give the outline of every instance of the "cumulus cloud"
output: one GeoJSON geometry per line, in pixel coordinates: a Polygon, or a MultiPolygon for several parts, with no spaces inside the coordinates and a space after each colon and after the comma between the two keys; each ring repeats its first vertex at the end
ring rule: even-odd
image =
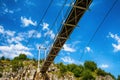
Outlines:
{"type": "Polygon", "coordinates": [[[50,30],[49,25],[48,23],[44,22],[41,24],[43,32],[45,29],[46,31],[44,34],[44,36],[48,36],[52,39],[56,38],[55,37],[55,32],[54,34],[53,30],[50,30]]]}
{"type": "Polygon", "coordinates": [[[5,34],[9,36],[14,36],[15,32],[16,31],[5,30],[3,26],[1,24],[0,27],[0,32],[1,34],[5,34]]]}
{"type": "Polygon", "coordinates": [[[55,35],[53,31],[52,30],[48,30],[44,35],[44,36],[48,36],[46,35],[50,36],[51,39],[54,39],[55,37],[55,35]]]}
{"type": "Polygon", "coordinates": [[[71,64],[71,63],[75,63],[75,60],[69,57],[70,56],[66,56],[60,59],[63,61],[63,62],[71,64]]]}
{"type": "Polygon", "coordinates": [[[21,16],[21,22],[23,27],[28,27],[30,25],[37,26],[37,22],[36,21],[34,22],[30,19],[32,18],[27,19],[26,17],[21,16]]]}
{"type": "Polygon", "coordinates": [[[23,37],[17,36],[16,37],[8,38],[7,40],[9,44],[14,43],[21,43],[19,42],[24,40],[24,38],[23,37]]]}
{"type": "Polygon", "coordinates": [[[15,12],[13,10],[9,10],[7,7],[4,11],[5,13],[9,13],[13,14],[15,12]]]}
{"type": "Polygon", "coordinates": [[[108,68],[110,66],[106,64],[102,64],[101,66],[100,64],[100,68],[108,68]]]}
{"type": "Polygon", "coordinates": [[[13,57],[20,55],[18,54],[23,53],[29,56],[33,57],[32,53],[30,53],[30,48],[26,47],[23,45],[19,43],[20,44],[12,44],[8,46],[0,46],[0,50],[1,54],[0,52],[0,57],[3,56],[10,58],[15,58],[13,57]]]}
{"type": "Polygon", "coordinates": [[[8,42],[7,43],[11,44],[12,43],[21,43],[19,42],[24,40],[24,38],[18,35],[16,36],[15,34],[17,33],[15,31],[7,30],[5,30],[3,26],[0,26],[0,33],[2,34],[1,37],[2,39],[6,39],[4,40],[8,42]]]}
{"type": "Polygon", "coordinates": [[[77,51],[73,48],[69,46],[71,45],[67,44],[64,44],[63,47],[64,49],[62,50],[69,52],[74,52],[77,51]]]}
{"type": "Polygon", "coordinates": [[[49,30],[48,25],[49,27],[49,24],[44,22],[42,22],[44,23],[40,25],[43,27],[42,30],[49,30]]]}
{"type": "Polygon", "coordinates": [[[25,2],[24,6],[25,5],[30,6],[36,6],[34,2],[29,0],[24,0],[25,2]]]}
{"type": "Polygon", "coordinates": [[[112,43],[112,45],[114,49],[113,51],[116,52],[120,51],[120,36],[117,35],[119,34],[114,34],[110,32],[109,31],[109,35],[106,37],[109,37],[113,39],[118,43],[114,44],[116,43],[112,43]]]}
{"type": "Polygon", "coordinates": [[[4,32],[9,36],[13,37],[15,35],[15,31],[12,31],[8,30],[4,32]]]}
{"type": "MultiPolygon", "coordinates": [[[[29,51],[33,49],[27,47],[22,44],[22,41],[24,41],[26,37],[26,35],[21,34],[20,36],[20,33],[16,33],[15,31],[7,30],[5,30],[3,26],[0,25],[0,32],[1,36],[0,36],[3,40],[4,38],[5,44],[4,46],[0,45],[0,57],[3,56],[10,58],[15,58],[13,57],[20,55],[18,54],[22,53],[26,54],[28,56],[33,57],[32,53],[29,51]]],[[[36,34],[36,37],[40,37],[40,34],[36,34]]],[[[29,35],[27,32],[27,37],[29,35]]],[[[1,43],[2,45],[2,42],[1,43]]]]}
{"type": "Polygon", "coordinates": [[[4,28],[1,24],[0,27],[0,33],[4,34],[2,33],[4,33],[4,28]]]}
{"type": "Polygon", "coordinates": [[[85,53],[87,53],[92,52],[91,48],[87,46],[85,49],[85,53]]]}
{"type": "Polygon", "coordinates": [[[29,32],[28,30],[28,37],[40,38],[41,37],[41,33],[39,33],[39,32],[34,30],[30,30],[29,32]]]}
{"type": "MultiPolygon", "coordinates": [[[[57,6],[61,7],[64,3],[64,0],[62,0],[58,2],[57,1],[56,6],[57,6]]],[[[67,3],[66,2],[65,7],[73,6],[69,3],[67,3]]],[[[72,4],[74,4],[73,2],[72,4]]]]}

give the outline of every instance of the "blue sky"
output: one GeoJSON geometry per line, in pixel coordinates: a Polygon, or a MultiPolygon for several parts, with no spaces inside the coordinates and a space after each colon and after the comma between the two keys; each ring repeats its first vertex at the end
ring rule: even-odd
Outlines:
{"type": "MultiPolygon", "coordinates": [[[[71,8],[70,3],[71,5],[72,0],[67,0],[66,4],[63,9],[61,13],[55,23],[55,20],[65,0],[53,0],[53,1],[47,12],[45,16],[41,22],[41,19],[45,12],[50,2],[50,0],[44,1],[46,0],[0,0],[0,57],[3,56],[11,58],[13,58],[21,53],[25,53],[28,57],[33,58],[37,58],[38,52],[38,46],[46,47],[47,48],[47,52],[49,52],[51,46],[55,38],[55,37],[60,29],[60,25],[62,25],[62,20],[65,20],[65,15],[67,11],[68,8],[71,8]],[[33,36],[31,35],[34,34],[33,36]]],[[[115,0],[93,0],[92,4],[90,6],[89,10],[87,10],[83,17],[80,20],[78,24],[80,26],[77,26],[63,47],[63,48],[59,53],[55,60],[56,64],[58,62],[63,62],[67,64],[69,63],[82,64],[87,60],[91,60],[96,62],[98,66],[108,72],[110,72],[116,76],[120,73],[120,31],[120,26],[119,28],[120,22],[120,0],[118,0],[115,6],[114,6],[109,14],[106,18],[104,22],[99,29],[89,45],[88,44],[92,36],[95,32],[97,28],[101,23],[102,22],[104,17],[109,10],[113,4],[115,0]]],[[[44,56],[44,50],[41,50],[41,58],[45,57],[44,56]]]]}

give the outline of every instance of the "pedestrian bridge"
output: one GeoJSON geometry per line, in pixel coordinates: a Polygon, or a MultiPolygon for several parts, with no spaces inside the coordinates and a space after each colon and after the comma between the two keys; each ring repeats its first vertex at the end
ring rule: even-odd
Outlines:
{"type": "Polygon", "coordinates": [[[92,1],[90,0],[76,0],[74,4],[73,3],[72,8],[64,23],[63,23],[62,27],[55,40],[52,47],[51,48],[47,57],[46,58],[46,59],[43,64],[40,70],[40,71],[42,74],[46,73],[46,72],[53,61],[54,61],[55,57],[56,57],[63,46],[65,42],[66,42],[70,35],[73,31],[77,25],[80,19],[88,8],[89,8],[89,4],[90,5],[92,1]]]}

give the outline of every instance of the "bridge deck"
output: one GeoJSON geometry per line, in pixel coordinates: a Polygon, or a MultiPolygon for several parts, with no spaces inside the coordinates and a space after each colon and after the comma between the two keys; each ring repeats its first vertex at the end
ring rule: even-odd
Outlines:
{"type": "Polygon", "coordinates": [[[88,8],[91,2],[91,0],[76,0],[76,1],[73,6],[73,7],[70,12],[67,18],[62,27],[60,32],[59,33],[53,45],[53,46],[50,51],[47,57],[45,62],[44,62],[40,71],[41,73],[45,73],[48,69],[50,65],[54,60],[57,55],[63,46],[66,41],[69,37],[72,32],[78,23],[80,19],[84,13],[88,8]]]}

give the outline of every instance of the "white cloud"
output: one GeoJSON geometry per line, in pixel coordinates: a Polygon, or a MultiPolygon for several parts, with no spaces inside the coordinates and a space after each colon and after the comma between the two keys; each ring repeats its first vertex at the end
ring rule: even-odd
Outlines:
{"type": "Polygon", "coordinates": [[[109,32],[109,36],[107,37],[110,37],[114,39],[119,43],[120,43],[120,37],[116,34],[112,34],[114,33],[109,32]]]}
{"type": "Polygon", "coordinates": [[[48,25],[49,27],[49,24],[44,22],[42,22],[44,23],[40,25],[43,27],[42,30],[49,30],[48,25]]]}
{"type": "Polygon", "coordinates": [[[100,64],[100,68],[108,68],[110,66],[106,64],[102,64],[101,66],[100,64]]]}
{"type": "Polygon", "coordinates": [[[9,36],[13,37],[15,33],[15,31],[12,31],[8,30],[4,32],[9,36]]]}
{"type": "Polygon", "coordinates": [[[29,32],[28,30],[28,37],[40,38],[41,37],[41,33],[39,33],[39,32],[34,30],[30,30],[29,32]]]}
{"type": "Polygon", "coordinates": [[[5,13],[9,13],[13,14],[15,12],[13,10],[9,10],[7,7],[4,11],[5,13]]]}
{"type": "MultiPolygon", "coordinates": [[[[58,2],[57,1],[56,5],[61,7],[62,6],[63,6],[64,2],[65,4],[64,0],[62,0],[58,2]]],[[[71,6],[71,4],[70,3],[66,3],[64,6],[67,7],[71,6]]],[[[73,4],[73,3],[72,2],[72,4],[73,4]]]]}
{"type": "Polygon", "coordinates": [[[114,52],[116,52],[120,51],[120,44],[112,44],[113,48],[114,48],[114,52]]]}
{"type": "Polygon", "coordinates": [[[35,3],[29,0],[25,0],[25,5],[32,6],[36,6],[35,3]]]}
{"type": "Polygon", "coordinates": [[[110,38],[114,39],[117,43],[118,44],[112,43],[112,45],[114,49],[113,51],[116,52],[120,51],[120,36],[116,35],[118,34],[114,34],[110,32],[109,31],[109,35],[106,37],[112,37],[110,38]]]}
{"type": "Polygon", "coordinates": [[[45,36],[49,35],[51,39],[54,39],[55,37],[55,35],[52,30],[48,30],[44,35],[45,36]]]}
{"type": "Polygon", "coordinates": [[[34,57],[33,56],[31,52],[30,54],[30,48],[26,47],[23,45],[19,43],[20,44],[12,44],[8,46],[0,46],[0,53],[1,51],[0,57],[3,56],[10,58],[15,58],[13,57],[20,55],[18,54],[23,53],[27,55],[28,56],[34,57]]]}
{"type": "MultiPolygon", "coordinates": [[[[11,58],[15,58],[13,57],[20,55],[18,54],[23,53],[31,57],[33,57],[32,53],[30,52],[31,48],[29,48],[23,45],[21,42],[22,41],[26,38],[26,35],[20,35],[20,33],[16,33],[15,31],[7,30],[5,30],[3,26],[0,25],[0,33],[2,33],[2,39],[6,39],[4,41],[7,43],[4,43],[8,45],[6,46],[1,46],[0,44],[0,57],[3,56],[11,58]],[[5,38],[4,36],[5,34],[5,38]],[[8,43],[10,44],[7,44],[8,43]]],[[[40,33],[39,35],[38,33],[36,37],[40,37],[40,33]]]]}
{"type": "Polygon", "coordinates": [[[1,24],[0,27],[0,33],[4,34],[2,33],[4,33],[4,28],[1,24]]]}
{"type": "Polygon", "coordinates": [[[70,56],[66,56],[60,59],[66,63],[71,63],[69,64],[74,63],[75,63],[75,60],[69,57],[70,56]]]}
{"type": "Polygon", "coordinates": [[[37,33],[36,37],[39,38],[41,37],[41,34],[39,33],[37,33]]]}
{"type": "Polygon", "coordinates": [[[28,31],[28,37],[32,37],[33,33],[34,35],[36,31],[35,30],[32,30],[28,31]]]}
{"type": "Polygon", "coordinates": [[[0,26],[0,33],[5,34],[9,36],[14,36],[15,32],[16,31],[5,30],[3,26],[1,24],[0,26]]]}
{"type": "Polygon", "coordinates": [[[30,19],[32,18],[27,19],[26,17],[22,17],[21,15],[21,18],[22,26],[27,27],[30,25],[37,26],[37,22],[36,21],[34,22],[30,19]]]}
{"type": "Polygon", "coordinates": [[[42,22],[44,23],[40,25],[43,27],[42,30],[46,30],[48,31],[44,33],[44,36],[48,36],[52,39],[56,38],[55,37],[55,35],[53,31],[49,29],[48,25],[49,27],[49,24],[45,22],[42,22]]]}
{"type": "Polygon", "coordinates": [[[69,52],[74,52],[77,51],[73,48],[71,48],[69,44],[64,44],[63,47],[64,49],[62,50],[69,52]]]}
{"type": "Polygon", "coordinates": [[[14,43],[12,42],[17,43],[21,43],[19,42],[24,40],[24,38],[23,37],[17,36],[16,37],[8,38],[7,40],[9,44],[14,43]]]}
{"type": "Polygon", "coordinates": [[[85,49],[85,53],[87,53],[92,52],[91,48],[87,46],[85,49]]]}

